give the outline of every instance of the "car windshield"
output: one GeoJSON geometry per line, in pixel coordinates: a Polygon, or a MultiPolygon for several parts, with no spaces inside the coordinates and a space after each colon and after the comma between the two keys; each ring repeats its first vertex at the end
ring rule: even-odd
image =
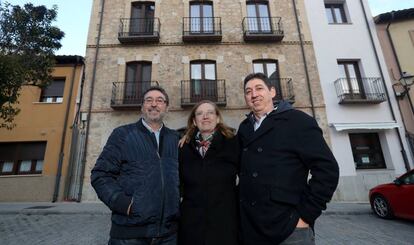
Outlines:
{"type": "Polygon", "coordinates": [[[414,184],[414,172],[412,172],[407,175],[401,178],[400,181],[404,184],[414,184]]]}

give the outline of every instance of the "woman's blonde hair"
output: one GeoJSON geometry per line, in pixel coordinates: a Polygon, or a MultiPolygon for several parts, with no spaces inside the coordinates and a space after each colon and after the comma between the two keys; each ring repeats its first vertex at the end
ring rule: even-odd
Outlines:
{"type": "Polygon", "coordinates": [[[186,132],[184,136],[186,144],[187,143],[191,142],[190,141],[194,136],[198,129],[197,128],[195,124],[194,126],[195,114],[196,110],[203,104],[207,103],[213,106],[215,110],[217,116],[219,120],[216,126],[216,130],[222,134],[225,138],[230,138],[234,137],[234,134],[232,129],[225,124],[224,124],[222,116],[220,111],[217,105],[213,102],[209,100],[203,100],[199,102],[192,109],[187,122],[187,127],[186,132]]]}

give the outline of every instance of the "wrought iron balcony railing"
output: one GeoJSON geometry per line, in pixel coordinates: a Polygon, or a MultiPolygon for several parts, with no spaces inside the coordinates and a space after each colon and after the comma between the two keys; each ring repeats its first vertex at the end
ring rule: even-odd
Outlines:
{"type": "Polygon", "coordinates": [[[191,106],[202,100],[210,100],[214,102],[219,105],[226,105],[226,95],[225,80],[215,80],[195,79],[190,80],[185,80],[181,81],[181,106],[183,107],[187,106],[191,106]]]}
{"type": "Polygon", "coordinates": [[[281,17],[245,17],[242,24],[243,28],[244,40],[247,41],[280,41],[284,38],[284,33],[282,25],[281,17]]]}
{"type": "Polygon", "coordinates": [[[160,34],[160,28],[161,24],[160,23],[159,18],[121,18],[119,27],[118,40],[122,43],[127,43],[150,42],[159,42],[160,34]]]}
{"type": "Polygon", "coordinates": [[[222,37],[221,18],[219,17],[183,17],[183,41],[197,41],[204,42],[217,41],[221,41],[222,37]]]}
{"type": "Polygon", "coordinates": [[[276,95],[273,102],[277,103],[283,100],[287,101],[293,104],[295,101],[295,97],[294,92],[292,79],[290,78],[280,78],[276,79],[269,79],[273,86],[275,87],[276,91],[276,95]]]}
{"type": "Polygon", "coordinates": [[[381,78],[339,78],[334,82],[336,90],[337,95],[339,99],[339,104],[349,104],[366,103],[377,104],[386,101],[386,96],[384,88],[382,84],[381,78]]]}
{"type": "Polygon", "coordinates": [[[143,99],[143,94],[149,87],[158,85],[158,81],[140,81],[138,82],[113,82],[111,101],[111,107],[115,109],[119,109],[136,108],[141,107],[143,99]]]}

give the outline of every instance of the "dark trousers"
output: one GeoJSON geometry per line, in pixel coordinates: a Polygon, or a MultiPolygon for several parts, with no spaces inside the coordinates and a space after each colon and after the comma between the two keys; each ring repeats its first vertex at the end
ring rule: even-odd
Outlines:
{"type": "Polygon", "coordinates": [[[314,231],[309,227],[307,228],[296,228],[292,234],[285,240],[281,243],[279,244],[282,245],[315,245],[315,240],[314,231]]]}
{"type": "Polygon", "coordinates": [[[178,235],[174,234],[172,235],[167,237],[157,238],[148,238],[128,239],[118,239],[110,238],[108,245],[176,245],[177,243],[177,236],[178,235]]]}

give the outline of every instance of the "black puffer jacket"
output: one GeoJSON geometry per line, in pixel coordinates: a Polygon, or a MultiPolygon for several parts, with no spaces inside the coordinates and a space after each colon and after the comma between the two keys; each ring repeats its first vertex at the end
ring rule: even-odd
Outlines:
{"type": "Polygon", "coordinates": [[[92,185],[99,197],[112,211],[112,218],[111,237],[123,239],[143,237],[161,237],[176,232],[179,208],[178,148],[178,134],[173,130],[163,127],[160,134],[160,143],[158,151],[155,136],[142,125],[142,119],[136,123],[119,127],[114,130],[108,140],[92,171],[91,178],[92,185]],[[129,216],[127,210],[132,199],[133,201],[129,216]]]}

